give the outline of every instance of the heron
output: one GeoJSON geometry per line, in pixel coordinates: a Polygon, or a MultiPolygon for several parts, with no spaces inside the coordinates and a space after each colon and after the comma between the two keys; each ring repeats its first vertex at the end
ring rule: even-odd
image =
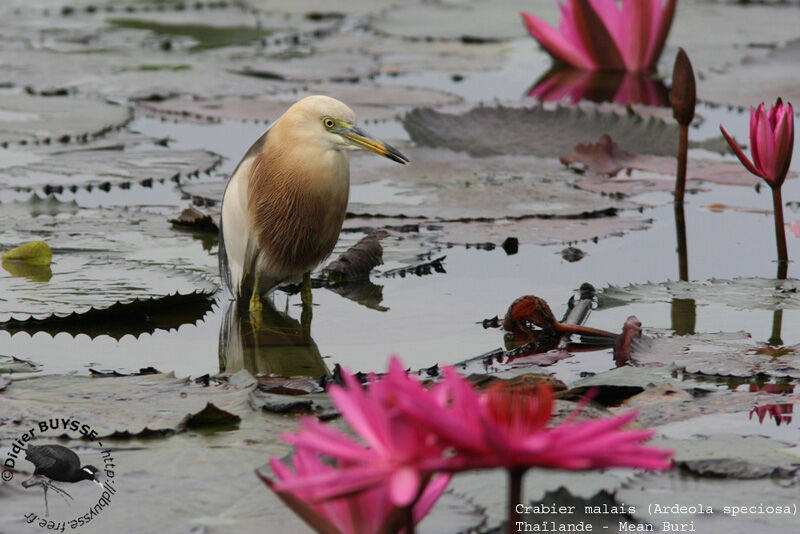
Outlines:
{"type": "Polygon", "coordinates": [[[222,199],[219,254],[220,275],[239,305],[246,305],[251,312],[263,310],[261,299],[282,284],[302,282],[302,304],[311,305],[310,272],[332,252],[338,239],[345,217],[349,193],[349,162],[347,150],[368,150],[402,164],[410,161],[395,148],[356,127],[354,112],[345,104],[329,96],[315,95],[299,100],[269,126],[248,150],[228,180],[222,199]]]}

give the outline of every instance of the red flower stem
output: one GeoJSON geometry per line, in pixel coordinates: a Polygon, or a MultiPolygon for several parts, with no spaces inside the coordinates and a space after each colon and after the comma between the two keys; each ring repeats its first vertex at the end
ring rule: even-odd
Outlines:
{"type": "Polygon", "coordinates": [[[782,322],[783,309],[775,309],[773,315],[772,331],[768,343],[773,346],[779,347],[783,345],[783,342],[781,338],[782,322]]]}
{"type": "Polygon", "coordinates": [[[414,502],[404,508],[404,517],[405,527],[404,534],[415,534],[415,524],[413,514],[414,502]]]}
{"type": "MultiPolygon", "coordinates": [[[[788,256],[785,233],[783,211],[783,207],[781,191],[780,187],[776,187],[772,189],[774,210],[776,237],[779,268],[782,264],[788,266],[788,256]]],[[[787,275],[784,272],[783,279],[787,275]]],[[[779,270],[779,279],[780,277],[780,268],[779,270]]]]}
{"type": "Polygon", "coordinates": [[[682,281],[689,281],[688,268],[688,256],[687,239],[685,219],[684,208],[683,203],[674,202],[674,210],[676,227],[677,249],[679,260],[679,279],[682,281]]]}
{"type": "Polygon", "coordinates": [[[602,337],[616,339],[617,334],[607,331],[586,326],[554,322],[553,329],[557,332],[569,334],[574,334],[597,337],[602,337]]]}
{"type": "Polygon", "coordinates": [[[513,468],[508,470],[509,478],[509,487],[507,509],[507,534],[518,532],[516,524],[520,520],[520,516],[517,512],[517,506],[522,503],[522,482],[525,470],[518,468],[513,468]]]}
{"type": "Polygon", "coordinates": [[[679,128],[679,140],[678,163],[674,199],[674,203],[682,205],[684,201],[688,151],[688,142],[689,128],[688,124],[681,124],[679,128]]]}

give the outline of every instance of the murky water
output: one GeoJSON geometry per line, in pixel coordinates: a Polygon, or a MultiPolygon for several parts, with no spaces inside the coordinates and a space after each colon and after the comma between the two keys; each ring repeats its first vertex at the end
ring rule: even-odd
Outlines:
{"type": "MultiPolygon", "coordinates": [[[[562,245],[521,246],[515,255],[507,255],[500,247],[490,251],[458,246],[441,248],[447,273],[371,280],[382,292],[381,311],[367,308],[325,289],[314,290],[315,307],[311,335],[328,369],[338,362],[354,369],[381,369],[390,353],[399,353],[410,367],[426,367],[436,363],[453,363],[502,346],[500,330],[484,330],[479,323],[485,318],[503,314],[510,303],[521,294],[535,294],[546,299],[559,316],[569,296],[586,281],[598,287],[678,279],[674,213],[668,205],[642,210],[642,215],[653,220],[652,228],[594,242],[574,243],[587,255],[573,264],[561,258],[562,245]]],[[[46,372],[87,372],[89,368],[132,370],[148,366],[192,376],[226,370],[221,362],[217,342],[227,302],[221,294],[213,311],[196,325],[183,325],[176,331],[126,336],[118,341],[102,336],[91,340],[84,336],[0,333],[5,352],[42,363],[46,372]]],[[[769,210],[771,201],[765,189],[758,196],[751,188],[705,185],[703,191],[689,196],[686,208],[690,280],[775,276],[772,216],[734,212],[715,213],[703,207],[715,203],[769,210]]],[[[264,130],[265,124],[230,122],[208,125],[176,123],[139,116],[130,126],[133,130],[157,137],[170,136],[172,148],[210,148],[224,156],[223,164],[210,176],[201,176],[198,180],[221,180],[233,169],[244,148],[264,130]]],[[[82,206],[138,205],[170,216],[186,202],[175,183],[102,191],[62,193],[61,200],[75,200],[82,206]]],[[[748,331],[756,341],[766,341],[772,333],[772,310],[741,310],[719,303],[697,301],[695,330],[699,332],[748,331]]],[[[589,325],[617,332],[629,315],[636,315],[647,328],[672,329],[672,306],[668,303],[637,303],[593,312],[589,325]]],[[[697,113],[706,119],[691,134],[696,141],[716,134],[718,123],[724,123],[738,138],[746,138],[748,116],[727,108],[702,106],[697,113]]],[[[562,379],[573,380],[580,371],[601,371],[614,367],[609,351],[578,355],[548,368],[562,379]]],[[[351,199],[376,203],[399,197],[388,183],[376,182],[352,187],[351,199]]],[[[788,345],[800,342],[800,310],[783,311],[783,342],[788,345]]],[[[275,308],[291,317],[300,318],[299,297],[276,292],[275,308]]],[[[373,133],[391,139],[406,137],[395,122],[370,124],[373,133]]],[[[799,180],[789,180],[784,187],[784,200],[800,199],[799,180]]],[[[664,202],[668,193],[649,193],[632,199],[643,204],[664,202]]],[[[433,87],[457,91],[462,82],[435,80],[433,87]]],[[[800,255],[800,241],[788,235],[790,258],[800,255]]],[[[30,194],[5,191],[1,200],[22,199],[30,194]]],[[[278,347],[262,352],[261,358],[282,350],[278,347]]],[[[198,239],[196,254],[217,253],[204,251],[198,239]]],[[[401,197],[411,205],[423,198],[401,197]]],[[[475,98],[475,88],[463,93],[475,98]]],[[[787,221],[793,220],[793,211],[787,211],[787,221]]]]}

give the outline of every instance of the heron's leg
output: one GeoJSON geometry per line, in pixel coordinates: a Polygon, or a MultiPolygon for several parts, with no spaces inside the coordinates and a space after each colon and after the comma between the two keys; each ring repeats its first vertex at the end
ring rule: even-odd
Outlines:
{"type": "Polygon", "coordinates": [[[261,301],[259,287],[259,274],[257,270],[254,275],[254,280],[253,289],[251,297],[249,304],[249,310],[252,312],[261,312],[263,309],[263,305],[261,301]]]}

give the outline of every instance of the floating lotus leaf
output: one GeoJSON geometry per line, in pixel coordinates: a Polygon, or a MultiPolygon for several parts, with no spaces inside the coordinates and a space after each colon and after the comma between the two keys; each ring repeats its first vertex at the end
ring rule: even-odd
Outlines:
{"type": "MultiPolygon", "coordinates": [[[[305,94],[293,94],[289,96],[243,98],[226,98],[211,100],[202,100],[186,98],[179,98],[156,102],[140,101],[138,106],[147,113],[179,120],[213,122],[227,119],[272,121],[281,115],[305,94]]],[[[304,92],[308,94],[324,94],[346,102],[354,111],[358,120],[362,122],[367,121],[393,119],[402,109],[423,105],[442,105],[457,102],[458,98],[443,92],[418,88],[384,87],[362,84],[319,84],[310,86],[304,92]]]]}
{"type": "Polygon", "coordinates": [[[467,154],[445,150],[410,147],[400,147],[413,163],[407,167],[388,164],[382,159],[363,154],[351,158],[351,180],[355,184],[385,181],[389,185],[385,189],[392,194],[390,198],[379,198],[374,204],[353,194],[347,211],[354,215],[422,217],[443,220],[491,219],[538,217],[584,216],[618,208],[633,208],[634,204],[576,190],[569,182],[575,175],[554,160],[527,156],[502,156],[471,158],[467,154]]]}
{"type": "Polygon", "coordinates": [[[247,0],[247,5],[263,13],[270,13],[278,10],[289,13],[304,15],[310,18],[338,17],[344,15],[379,13],[393,7],[404,5],[409,2],[401,0],[349,0],[345,2],[331,2],[327,0],[295,0],[291,2],[276,4],[271,0],[247,0]]]}
{"type": "Polygon", "coordinates": [[[698,303],[706,302],[723,304],[741,310],[768,310],[800,308],[800,280],[793,279],[779,280],[764,278],[737,278],[732,280],[711,279],[703,282],[670,281],[658,283],[634,284],[626,286],[608,286],[601,291],[598,296],[600,307],[609,307],[636,302],[655,303],[671,303],[673,299],[693,299],[698,303]]]}
{"type": "Polygon", "coordinates": [[[171,96],[200,90],[204,96],[221,95],[264,94],[271,91],[263,80],[249,80],[233,72],[247,67],[252,59],[284,51],[288,48],[326,35],[340,23],[336,20],[315,20],[281,13],[261,14],[256,18],[246,9],[215,5],[213,9],[193,9],[194,4],[182,4],[182,9],[162,5],[152,9],[148,6],[99,6],[93,13],[77,8],[68,16],[34,12],[29,9],[0,9],[0,33],[6,43],[0,52],[0,62],[4,65],[0,82],[27,87],[36,93],[56,94],[77,90],[84,94],[112,97],[116,100],[125,97],[171,96]],[[237,60],[247,52],[247,63],[237,60]]]}
{"type": "Polygon", "coordinates": [[[643,118],[639,116],[569,107],[550,108],[539,105],[527,107],[519,106],[479,106],[464,112],[447,112],[424,108],[411,111],[404,119],[404,125],[414,142],[420,145],[467,152],[473,156],[482,157],[498,155],[530,155],[542,157],[571,153],[575,145],[581,143],[593,143],[605,133],[628,150],[641,154],[670,155],[677,153],[678,128],[676,124],[663,121],[653,117],[643,118]]]}
{"type": "MultiPolygon", "coordinates": [[[[655,426],[690,419],[709,414],[722,414],[738,412],[744,412],[743,420],[747,419],[746,413],[753,407],[790,402],[800,402],[800,400],[765,392],[720,391],[695,395],[683,390],[679,390],[668,384],[657,386],[649,386],[642,392],[628,399],[620,409],[637,409],[640,413],[636,423],[645,426],[655,426]]],[[[698,426],[698,433],[702,434],[702,428],[698,426]]]]}
{"type": "Polygon", "coordinates": [[[134,307],[154,305],[142,302],[173,295],[172,305],[176,305],[181,298],[193,300],[213,294],[217,287],[207,276],[216,276],[216,260],[208,255],[191,235],[174,231],[162,216],[127,210],[84,210],[74,215],[67,215],[12,218],[0,212],[0,242],[12,244],[28,241],[35,237],[53,244],[52,277],[47,280],[33,281],[26,277],[14,276],[14,272],[0,271],[0,321],[14,320],[17,328],[22,322],[67,316],[71,314],[112,307],[116,304],[138,302],[134,307]]]}
{"type": "Polygon", "coordinates": [[[741,64],[729,68],[724,72],[713,72],[698,82],[698,89],[706,100],[736,105],[748,108],[764,102],[770,105],[778,95],[786,101],[794,103],[800,101],[800,88],[793,74],[793,68],[800,59],[800,39],[796,39],[773,51],[763,58],[745,57],[741,64]]]}
{"type": "Polygon", "coordinates": [[[39,365],[31,361],[17,358],[12,356],[0,355],[0,374],[19,373],[26,373],[38,371],[39,365]]]}
{"type": "MultiPolygon", "coordinates": [[[[590,500],[600,491],[613,492],[633,479],[634,475],[632,470],[580,471],[552,470],[532,468],[526,471],[522,491],[526,500],[534,502],[544,499],[545,496],[563,488],[575,497],[590,500]]],[[[485,508],[486,520],[483,531],[489,532],[500,531],[505,519],[505,506],[508,481],[506,472],[502,469],[489,471],[471,471],[460,474],[452,480],[449,487],[456,493],[479,503],[485,508]]],[[[533,518],[541,522],[547,519],[542,515],[522,516],[532,522],[533,518]]],[[[622,503],[628,501],[619,499],[622,503]]]]}
{"type": "MultiPolygon", "coordinates": [[[[791,532],[796,526],[797,518],[790,513],[740,513],[734,517],[724,511],[726,507],[754,507],[758,510],[759,505],[792,508],[796,503],[796,486],[769,479],[749,480],[729,480],[686,475],[676,469],[664,473],[644,474],[617,491],[615,498],[635,508],[632,515],[641,523],[654,523],[657,529],[665,522],[676,525],[693,523],[698,532],[700,527],[710,532],[724,532],[728,534],[752,534],[758,532],[791,532]],[[660,504],[662,508],[677,505],[697,513],[664,513],[652,516],[653,504],[660,504]],[[700,504],[706,513],[700,511],[700,504]],[[710,507],[713,513],[707,513],[710,507]]],[[[717,442],[718,450],[724,451],[725,444],[717,442]]]]}
{"type": "Polygon", "coordinates": [[[339,52],[327,54],[311,54],[297,57],[291,56],[285,59],[281,57],[265,57],[261,54],[255,54],[249,57],[240,57],[237,66],[242,66],[231,70],[243,75],[272,80],[303,82],[322,82],[327,81],[338,82],[349,81],[354,82],[364,78],[372,77],[378,73],[378,65],[375,58],[365,53],[355,52],[339,52]]]}
{"type": "Polygon", "coordinates": [[[6,217],[23,217],[21,216],[35,217],[39,215],[49,215],[54,216],[60,213],[66,213],[73,214],[78,212],[80,208],[75,200],[71,200],[66,202],[59,200],[55,195],[51,194],[44,196],[40,196],[36,193],[32,193],[28,200],[22,201],[13,201],[4,203],[0,203],[0,211],[6,217]]]}
{"type": "Polygon", "coordinates": [[[688,373],[726,377],[750,377],[758,375],[780,378],[787,377],[800,379],[800,346],[782,347],[772,347],[754,342],[747,333],[737,334],[700,334],[688,336],[660,337],[633,349],[631,358],[639,364],[652,365],[665,365],[684,370],[688,373]]]}
{"type": "MultiPolygon", "coordinates": [[[[502,40],[521,37],[527,34],[519,16],[519,11],[533,9],[531,3],[523,0],[502,0],[489,2],[462,2],[408,3],[402,8],[390,11],[372,21],[371,26],[380,33],[419,39],[459,39],[483,41],[502,40]]],[[[536,4],[537,13],[542,10],[548,13],[556,12],[556,6],[542,2],[536,4]]],[[[536,47],[535,43],[531,41],[531,46],[536,47]]]]}
{"type": "Polygon", "coordinates": [[[85,144],[40,146],[32,147],[23,153],[29,157],[27,161],[16,162],[12,156],[11,161],[3,161],[3,153],[0,149],[0,186],[29,190],[42,188],[49,191],[99,186],[160,182],[212,170],[220,161],[220,157],[203,150],[172,150],[164,146],[162,142],[141,136],[120,133],[89,142],[85,144]]]}
{"type": "MultiPolygon", "coordinates": [[[[170,374],[151,374],[137,376],[96,378],[72,375],[52,375],[15,379],[0,398],[0,422],[0,436],[4,440],[14,439],[21,429],[32,427],[38,422],[54,416],[54,406],[59,406],[64,417],[70,416],[93,427],[101,438],[110,436],[129,437],[154,433],[166,434],[183,431],[194,415],[202,413],[211,405],[228,413],[228,421],[237,422],[235,413],[246,407],[251,388],[238,389],[218,386],[199,386],[185,378],[178,378],[170,374]]],[[[81,438],[81,434],[68,429],[63,433],[73,439],[81,438]]]]}
{"type": "MultiPolygon", "coordinates": [[[[771,49],[798,37],[795,6],[787,4],[776,6],[763,5],[767,2],[752,2],[748,4],[732,3],[725,5],[716,2],[692,1],[690,9],[678,7],[659,71],[668,78],[672,70],[672,61],[679,45],[688,51],[697,77],[697,93],[700,98],[725,103],[736,103],[730,97],[746,86],[762,86],[768,92],[758,100],[768,98],[774,99],[776,94],[781,94],[777,81],[790,79],[776,70],[762,71],[767,78],[760,79],[753,77],[754,72],[749,75],[729,79],[727,91],[718,93],[719,99],[707,92],[705,81],[716,76],[721,71],[733,70],[744,60],[762,63],[764,58],[771,55],[771,49]]],[[[722,91],[722,86],[714,84],[722,91]]],[[[748,101],[745,105],[753,105],[748,101]]]]}
{"type": "MultiPolygon", "coordinates": [[[[126,107],[98,100],[91,100],[66,97],[48,97],[0,93],[0,145],[24,142],[51,142],[57,145],[61,142],[98,135],[120,127],[130,119],[130,112],[126,107]]],[[[4,166],[3,155],[0,151],[0,166],[4,166]]]]}
{"type": "Polygon", "coordinates": [[[315,44],[314,49],[321,52],[330,52],[346,50],[361,50],[377,56],[380,72],[390,75],[439,71],[458,73],[469,73],[478,71],[497,70],[502,67],[513,47],[511,43],[505,42],[489,43],[481,42],[410,40],[399,37],[380,35],[358,35],[343,33],[338,33],[315,44]]]}

